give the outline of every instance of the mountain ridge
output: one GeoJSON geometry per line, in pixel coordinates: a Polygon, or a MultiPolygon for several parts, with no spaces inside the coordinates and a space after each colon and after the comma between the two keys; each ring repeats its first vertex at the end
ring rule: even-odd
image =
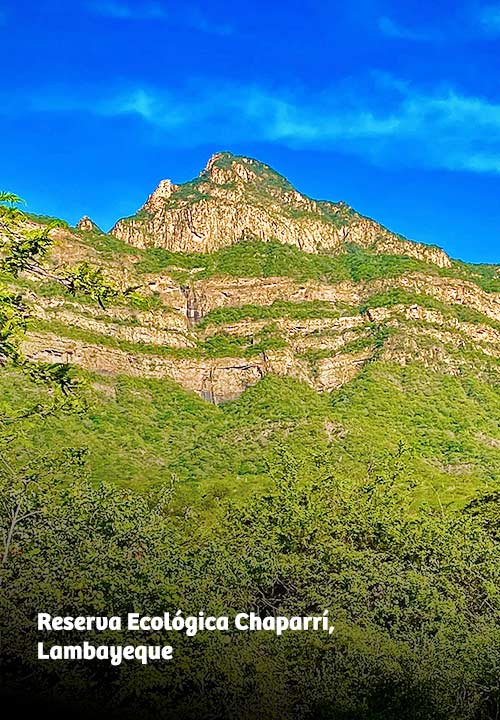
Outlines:
{"type": "MultiPolygon", "coordinates": [[[[114,288],[105,307],[94,308],[82,297],[70,297],[55,286],[25,272],[14,285],[17,291],[28,289],[36,310],[23,346],[29,358],[41,362],[75,364],[90,372],[172,380],[216,405],[235,399],[267,375],[292,377],[319,392],[334,393],[377,362],[391,362],[403,367],[415,362],[427,368],[455,376],[474,370],[487,376],[496,373],[500,324],[500,272],[495,266],[472,266],[452,260],[442,250],[409,241],[364,218],[344,203],[319,202],[298,193],[286,179],[258,160],[217,152],[194,181],[178,185],[163,179],[131,222],[119,220],[113,234],[106,234],[86,215],[75,229],[47,219],[52,246],[48,261],[55,273],[83,264],[85,277],[101,277],[114,288]],[[283,234],[278,238],[265,235],[270,222],[283,234]],[[146,243],[144,227],[158,233],[146,243]],[[238,236],[245,223],[254,229],[238,236]],[[220,235],[231,225],[234,235],[220,235]],[[320,243],[332,241],[326,249],[320,243]]],[[[46,221],[36,216],[23,216],[27,231],[46,221]]]]}
{"type": "Polygon", "coordinates": [[[136,214],[118,221],[110,232],[115,237],[137,247],[161,247],[172,252],[210,252],[246,239],[273,241],[294,245],[308,253],[344,252],[347,244],[353,244],[376,252],[403,254],[434,263],[441,267],[448,267],[451,261],[446,253],[439,248],[408,240],[372,220],[361,215],[344,202],[318,201],[301,194],[282,176],[267,165],[255,159],[222,152],[213,155],[197,178],[181,185],[174,184],[169,180],[163,180],[136,214]]]}
{"type": "MultiPolygon", "coordinates": [[[[8,281],[7,290],[23,298],[32,311],[21,346],[26,359],[49,367],[70,365],[87,384],[100,413],[85,415],[84,429],[76,422],[59,430],[68,445],[90,444],[101,477],[108,477],[110,452],[114,460],[113,481],[143,485],[144,454],[150,458],[150,477],[156,482],[166,467],[183,478],[186,499],[192,495],[189,484],[194,477],[200,488],[222,481],[228,492],[241,492],[241,481],[265,485],[268,454],[277,444],[310,456],[318,446],[338,449],[338,461],[350,477],[354,472],[359,479],[373,449],[382,455],[405,439],[418,453],[413,466],[422,496],[432,496],[431,484],[452,500],[468,497],[479,486],[490,487],[500,466],[500,437],[497,424],[500,377],[500,267],[491,265],[471,265],[451,259],[444,266],[403,252],[414,243],[396,246],[400,253],[381,252],[381,248],[346,242],[331,251],[307,252],[292,243],[246,237],[209,252],[175,252],[163,247],[139,247],[102,231],[87,217],[75,228],[61,221],[18,212],[15,222],[20,236],[45,228],[51,241],[41,274],[25,270],[8,281]],[[91,296],[51,280],[57,276],[82,277],[91,296]],[[94,281],[110,289],[103,303],[96,303],[92,290],[94,281]],[[209,432],[209,449],[202,438],[209,432]]],[[[296,192],[265,166],[258,182],[239,166],[242,176],[229,188],[254,209],[256,200],[268,207],[296,192]]],[[[209,169],[221,182],[209,181],[210,207],[220,202],[222,216],[228,205],[227,184],[235,169],[232,157],[216,157],[209,169]]],[[[189,204],[193,188],[164,182],[148,201],[154,212],[164,213],[164,203],[189,204]]],[[[6,373],[4,390],[6,397],[20,385],[6,373]]],[[[353,212],[344,203],[338,206],[348,219],[353,212]]],[[[197,181],[195,203],[205,179],[197,181]]],[[[36,429],[42,445],[45,430],[36,429]]]]}

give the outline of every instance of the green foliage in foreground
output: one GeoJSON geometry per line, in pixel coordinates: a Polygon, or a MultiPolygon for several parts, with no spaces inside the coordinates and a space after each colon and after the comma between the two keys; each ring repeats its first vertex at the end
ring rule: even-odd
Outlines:
{"type": "MultiPolygon", "coordinates": [[[[500,619],[500,561],[498,493],[480,497],[458,512],[424,505],[411,514],[402,461],[396,473],[385,472],[357,485],[338,474],[335,453],[318,456],[315,469],[304,472],[303,465],[281,449],[272,462],[270,492],[249,498],[247,502],[220,501],[217,527],[201,526],[196,517],[177,518],[170,510],[172,498],[170,485],[149,498],[103,485],[95,488],[84,479],[86,472],[82,455],[70,456],[65,470],[76,476],[70,486],[36,476],[22,510],[33,513],[18,532],[4,567],[1,607],[7,688],[63,701],[85,703],[89,713],[116,713],[122,717],[233,718],[405,720],[494,720],[499,705],[500,619]],[[317,614],[328,608],[337,628],[334,635],[291,633],[279,639],[264,633],[202,634],[191,640],[180,634],[147,636],[107,633],[84,636],[96,643],[144,642],[174,645],[174,664],[143,666],[132,662],[114,669],[104,664],[37,664],[33,657],[36,639],[32,619],[42,607],[47,613],[77,615],[124,614],[132,609],[151,614],[177,610],[231,615],[252,609],[261,614],[317,614]]],[[[7,477],[0,488],[4,519],[22,491],[7,477]]],[[[83,635],[63,633],[44,638],[49,643],[81,643],[83,635]]]]}

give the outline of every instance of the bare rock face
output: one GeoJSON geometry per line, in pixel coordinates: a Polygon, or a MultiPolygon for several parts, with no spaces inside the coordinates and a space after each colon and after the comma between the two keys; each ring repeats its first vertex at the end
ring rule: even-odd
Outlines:
{"type": "Polygon", "coordinates": [[[170,180],[163,180],[136,215],[119,220],[111,232],[118,238],[137,247],[161,247],[174,252],[195,252],[208,253],[243,240],[277,241],[284,244],[290,244],[310,253],[341,253],[348,244],[354,244],[376,252],[407,255],[445,267],[451,265],[448,256],[440,249],[412,242],[391,232],[371,219],[361,216],[344,203],[320,202],[311,199],[295,190],[288,181],[266,165],[255,160],[219,152],[213,156],[197,179],[182,185],[173,185],[170,180]]]}
{"type": "Polygon", "coordinates": [[[251,360],[243,358],[208,358],[176,359],[130,352],[69,339],[46,333],[31,333],[23,345],[23,350],[33,361],[56,363],[61,362],[75,364],[97,373],[106,374],[126,374],[133,377],[168,378],[178,383],[186,389],[194,391],[204,399],[217,404],[238,397],[244,390],[253,385],[269,373],[284,377],[293,377],[321,391],[330,390],[339,387],[356,375],[369,357],[369,352],[361,353],[352,362],[352,357],[339,354],[324,362],[317,379],[312,377],[307,365],[288,350],[266,353],[251,360]]]}
{"type": "Polygon", "coordinates": [[[153,213],[161,211],[166,202],[168,201],[174,191],[178,186],[172,184],[171,180],[166,179],[161,181],[157,188],[149,197],[143,208],[148,212],[153,213]]]}
{"type": "Polygon", "coordinates": [[[89,232],[96,230],[99,230],[98,226],[87,216],[82,217],[77,226],[77,229],[82,231],[89,232]]]}

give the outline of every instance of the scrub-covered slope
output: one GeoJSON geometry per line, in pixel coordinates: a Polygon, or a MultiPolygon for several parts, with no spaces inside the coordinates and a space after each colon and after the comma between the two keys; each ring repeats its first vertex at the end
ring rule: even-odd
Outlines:
{"type": "MultiPolygon", "coordinates": [[[[474,266],[448,259],[443,252],[404,240],[340,205],[319,204],[299,196],[277,173],[255,161],[223,154],[214,156],[198,181],[177,188],[164,184],[134,220],[120,222],[115,229],[128,225],[135,234],[106,235],[87,217],[75,228],[52,228],[48,272],[43,276],[27,272],[4,281],[27,300],[33,311],[22,350],[36,362],[71,363],[87,373],[97,406],[83,433],[79,420],[69,421],[59,429],[70,445],[89,445],[97,475],[136,485],[144,483],[143,462],[148,457],[148,480],[155,482],[171,472],[184,481],[238,489],[264,481],[269,453],[284,443],[310,459],[318,446],[334,449],[349,475],[361,477],[368,462],[378,463],[386,451],[394,452],[401,440],[415,452],[411,463],[423,494],[438,486],[449,499],[461,499],[477,486],[496,482],[500,468],[500,433],[499,428],[500,280],[497,266],[474,266]],[[96,303],[88,293],[70,292],[50,277],[83,265],[103,278],[111,289],[105,303],[96,303]],[[187,237],[184,210],[193,217],[202,207],[228,225],[206,225],[208,246],[186,239],[188,252],[176,252],[187,237]],[[253,216],[254,239],[228,235],[237,198],[246,222],[253,216]],[[267,236],[264,218],[276,217],[291,234],[267,236]],[[138,235],[152,221],[158,231],[150,245],[138,235]],[[331,239],[356,227],[357,242],[331,239]],[[311,253],[298,247],[299,228],[311,253]]],[[[20,222],[26,231],[47,221],[26,215],[20,222]]],[[[9,380],[9,392],[15,402],[16,384],[9,380]]],[[[43,443],[46,430],[32,428],[43,443]]]]}

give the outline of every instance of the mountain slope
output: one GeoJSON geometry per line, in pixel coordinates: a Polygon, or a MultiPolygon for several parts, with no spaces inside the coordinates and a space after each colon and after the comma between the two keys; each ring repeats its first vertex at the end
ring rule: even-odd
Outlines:
{"type": "Polygon", "coordinates": [[[173,185],[169,179],[162,182],[135,216],[118,221],[111,232],[114,236],[138,247],[161,247],[174,252],[210,252],[245,239],[272,241],[294,245],[308,253],[341,252],[349,242],[376,252],[402,254],[433,262],[442,267],[449,266],[450,260],[442,250],[410,242],[355,212],[344,203],[318,202],[298,193],[288,181],[266,165],[255,160],[226,153],[218,153],[213,156],[197,179],[182,185],[173,185]]]}
{"type": "Polygon", "coordinates": [[[149,377],[168,377],[211,401],[221,402],[234,397],[269,373],[296,378],[321,391],[339,388],[375,359],[395,361],[402,365],[416,361],[454,375],[464,368],[496,368],[500,322],[500,293],[483,289],[482,285],[496,289],[494,277],[487,281],[456,264],[444,269],[403,256],[390,256],[350,250],[340,256],[310,255],[278,243],[243,242],[210,255],[150,255],[151,251],[136,250],[96,232],[58,230],[52,259],[59,265],[84,260],[102,268],[118,287],[135,286],[133,295],[123,295],[104,310],[81,299],[66,297],[58,288],[30,284],[36,296],[36,319],[24,347],[35,360],[74,362],[92,371],[121,373],[149,377]]]}
{"type": "MultiPolygon", "coordinates": [[[[197,253],[183,217],[168,205],[175,192],[166,184],[142,219],[157,221],[161,247],[140,247],[103,232],[86,216],[76,228],[16,210],[14,196],[0,202],[3,262],[0,349],[1,508],[4,534],[2,615],[5,621],[7,687],[25,695],[90,700],[90,713],[161,717],[234,717],[234,708],[251,707],[248,717],[443,720],[492,720],[498,716],[499,617],[500,343],[500,267],[435,261],[434,251],[408,242],[383,253],[379,240],[300,249],[285,199],[292,191],[273,175],[236,183],[254,239],[221,235],[219,249],[197,253]],[[89,616],[179,608],[186,615],[236,613],[249,607],[259,615],[300,616],[328,612],[336,627],[331,637],[301,633],[211,633],[198,641],[176,632],[174,665],[124,663],[119,669],[83,663],[75,686],[74,663],[37,663],[32,650],[40,640],[32,619],[41,608],[54,615],[89,616]],[[265,232],[273,208],[284,233],[282,243],[265,232]],[[170,243],[184,233],[189,252],[174,252],[170,243]],[[174,214],[181,224],[173,235],[164,222],[174,214]]],[[[193,203],[193,215],[206,211],[222,225],[235,207],[215,181],[210,197],[193,203]]],[[[310,207],[299,220],[305,235],[319,241],[335,226],[310,207]]],[[[102,635],[103,642],[149,644],[152,635],[102,635]]],[[[246,163],[227,158],[221,170],[233,172],[246,163]]],[[[172,633],[158,632],[153,642],[170,644],[172,633]]],[[[81,633],[66,635],[64,643],[81,643],[81,633]]]]}
{"type": "MultiPolygon", "coordinates": [[[[4,278],[9,287],[23,295],[34,311],[22,349],[30,359],[40,362],[75,364],[88,380],[95,409],[82,426],[80,420],[65,421],[58,429],[57,443],[89,446],[95,475],[140,487],[172,474],[181,479],[188,504],[197,492],[234,492],[265,483],[270,454],[283,445],[310,464],[319,448],[332,452],[340,472],[362,482],[367,466],[376,466],[387,453],[396,453],[401,440],[409,449],[408,466],[417,486],[416,496],[456,501],[470,496],[477,487],[492,488],[500,476],[499,382],[500,378],[500,280],[497,266],[474,266],[448,259],[445,254],[401,239],[367,220],[392,246],[392,252],[384,252],[382,240],[354,243],[341,240],[330,253],[320,244],[300,250],[295,230],[313,239],[318,226],[336,234],[365,219],[340,205],[335,212],[298,195],[281,177],[254,161],[218,154],[194,185],[205,197],[190,199],[191,184],[174,189],[166,183],[148,202],[148,208],[128,225],[139,234],[149,222],[158,224],[153,247],[143,247],[139,235],[106,235],[87,217],[75,228],[58,227],[50,231],[53,244],[48,262],[54,274],[83,263],[102,274],[116,291],[102,307],[83,294],[71,294],[59,284],[25,271],[18,279],[4,278]],[[235,240],[218,234],[204,236],[207,243],[222,242],[213,252],[194,252],[183,218],[203,211],[225,222],[236,193],[255,237],[263,237],[272,212],[279,223],[292,222],[291,237],[235,240]],[[309,203],[300,218],[292,218],[286,198],[295,203],[309,203]],[[181,235],[191,252],[172,251],[181,235]],[[165,222],[175,214],[179,222],[173,236],[165,222]],[[328,221],[328,212],[338,213],[337,221],[328,221]],[[150,469],[144,478],[144,461],[150,469]]],[[[40,445],[55,443],[37,423],[28,430],[40,445]]],[[[20,400],[15,379],[9,377],[3,394],[14,404],[20,400]]],[[[24,220],[27,231],[45,221],[32,215],[24,220]]],[[[207,224],[222,233],[222,225],[207,224]]]]}

